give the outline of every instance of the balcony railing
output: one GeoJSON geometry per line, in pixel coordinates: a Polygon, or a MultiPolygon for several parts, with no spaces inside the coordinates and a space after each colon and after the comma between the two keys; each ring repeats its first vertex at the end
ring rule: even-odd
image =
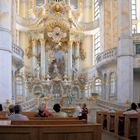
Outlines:
{"type": "Polygon", "coordinates": [[[22,110],[25,111],[33,111],[35,108],[35,102],[33,98],[25,102],[20,104],[22,106],[22,110]]]}
{"type": "Polygon", "coordinates": [[[113,108],[115,110],[121,109],[122,110],[126,110],[128,108],[129,104],[120,104],[114,103],[100,99],[97,99],[96,102],[96,104],[100,107],[104,109],[108,109],[113,108]]]}
{"type": "Polygon", "coordinates": [[[98,67],[111,63],[109,62],[114,62],[112,61],[116,60],[117,52],[117,48],[111,48],[113,49],[109,49],[99,54],[96,58],[96,66],[98,67]]]}
{"type": "Polygon", "coordinates": [[[12,46],[12,50],[13,54],[15,54],[21,58],[23,58],[24,54],[23,50],[18,46],[14,44],[12,46]]]}

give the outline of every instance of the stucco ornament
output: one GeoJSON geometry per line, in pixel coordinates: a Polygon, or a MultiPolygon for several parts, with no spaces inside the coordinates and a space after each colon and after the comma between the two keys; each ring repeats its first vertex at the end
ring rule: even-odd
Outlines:
{"type": "Polygon", "coordinates": [[[52,41],[56,43],[59,43],[61,39],[67,37],[67,34],[62,31],[61,30],[59,27],[55,27],[52,31],[53,32],[48,32],[48,36],[52,38],[53,40],[52,41]]]}

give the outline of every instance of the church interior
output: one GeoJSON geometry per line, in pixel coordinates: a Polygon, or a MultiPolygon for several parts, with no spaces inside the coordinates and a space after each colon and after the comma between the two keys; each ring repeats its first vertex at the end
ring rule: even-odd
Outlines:
{"type": "Polygon", "coordinates": [[[3,107],[4,111],[0,112],[0,139],[7,140],[9,139],[16,140],[22,139],[27,140],[45,140],[86,140],[140,140],[140,49],[140,0],[0,0],[0,103],[3,107]],[[67,119],[51,119],[47,117],[36,119],[34,115],[43,103],[51,113],[55,104],[59,104],[63,112],[66,112],[68,115],[67,119]],[[25,121],[21,122],[11,120],[10,125],[4,125],[4,121],[9,123],[7,119],[7,112],[10,105],[21,105],[23,114],[29,117],[30,123],[25,121]],[[89,109],[86,120],[79,120],[73,116],[74,112],[81,103],[89,109]],[[133,102],[138,106],[136,112],[131,111],[130,106],[133,108],[133,102]],[[130,113],[124,114],[125,111],[130,111],[130,113]]]}

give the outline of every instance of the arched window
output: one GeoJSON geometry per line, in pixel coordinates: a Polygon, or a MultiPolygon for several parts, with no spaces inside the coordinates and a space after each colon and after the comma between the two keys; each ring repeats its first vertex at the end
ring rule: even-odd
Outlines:
{"type": "Polygon", "coordinates": [[[44,0],[36,0],[36,6],[42,6],[44,4],[44,0]]]}
{"type": "Polygon", "coordinates": [[[21,76],[17,76],[16,79],[16,95],[19,96],[23,96],[23,78],[21,76]]]}
{"type": "Polygon", "coordinates": [[[133,34],[137,33],[137,26],[136,22],[133,22],[133,21],[137,20],[137,11],[136,7],[137,9],[136,0],[132,0],[132,4],[131,8],[132,12],[131,11],[132,15],[132,31],[133,34]]]}
{"type": "Polygon", "coordinates": [[[101,85],[102,87],[101,79],[96,79],[95,82],[95,91],[97,94],[98,92],[100,96],[101,94],[101,85]]]}
{"type": "Polygon", "coordinates": [[[115,95],[116,87],[115,74],[116,73],[111,73],[110,78],[110,97],[114,97],[115,95]]]}

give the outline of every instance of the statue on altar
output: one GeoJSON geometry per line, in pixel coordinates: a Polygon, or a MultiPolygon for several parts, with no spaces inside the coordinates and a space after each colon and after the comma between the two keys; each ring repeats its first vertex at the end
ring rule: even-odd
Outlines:
{"type": "Polygon", "coordinates": [[[38,63],[35,68],[35,76],[38,80],[40,77],[40,67],[38,63]]]}

